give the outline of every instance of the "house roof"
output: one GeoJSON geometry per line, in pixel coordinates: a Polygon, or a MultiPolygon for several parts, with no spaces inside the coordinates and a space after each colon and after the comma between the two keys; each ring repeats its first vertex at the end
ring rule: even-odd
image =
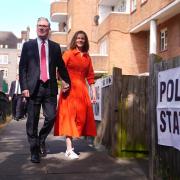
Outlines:
{"type": "Polygon", "coordinates": [[[0,31],[0,45],[4,45],[2,46],[7,45],[8,45],[8,48],[11,49],[16,49],[17,47],[18,39],[12,32],[4,31],[0,31]]]}

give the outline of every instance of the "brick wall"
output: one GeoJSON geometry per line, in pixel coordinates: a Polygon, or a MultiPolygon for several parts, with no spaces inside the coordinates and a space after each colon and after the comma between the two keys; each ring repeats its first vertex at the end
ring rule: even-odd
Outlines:
{"type": "Polygon", "coordinates": [[[170,19],[164,23],[160,25],[159,24],[158,31],[158,54],[164,59],[169,59],[173,57],[179,56],[180,54],[180,14],[179,14],[174,17],[170,19]],[[168,33],[168,41],[167,50],[162,52],[160,50],[160,30],[167,27],[168,33]]]}
{"type": "Polygon", "coordinates": [[[130,21],[130,27],[132,28],[136,26],[138,24],[142,22],[148,18],[152,15],[159,11],[161,9],[165,7],[169,4],[175,0],[149,0],[145,3],[143,4],[142,5],[140,1],[137,1],[137,7],[136,12],[135,10],[132,14],[131,12],[130,21]]]}
{"type": "Polygon", "coordinates": [[[121,68],[122,68],[123,75],[124,74],[137,74],[147,72],[148,60],[148,36],[149,36],[147,32],[143,32],[136,34],[131,35],[129,34],[118,32],[111,32],[109,36],[110,41],[109,42],[109,67],[109,71],[112,72],[112,68],[115,66],[121,68]]]}

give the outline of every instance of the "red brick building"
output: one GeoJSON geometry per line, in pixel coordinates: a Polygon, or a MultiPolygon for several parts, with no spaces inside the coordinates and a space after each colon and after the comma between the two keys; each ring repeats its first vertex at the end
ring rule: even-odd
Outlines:
{"type": "Polygon", "coordinates": [[[180,0],[53,0],[51,3],[50,13],[51,21],[58,23],[59,28],[58,32],[51,32],[51,39],[59,43],[64,51],[67,48],[71,38],[75,31],[80,30],[86,31],[88,35],[90,43],[90,54],[92,58],[94,67],[96,73],[106,73],[111,74],[114,66],[122,68],[123,74],[140,74],[148,71],[148,58],[151,53],[157,54],[165,59],[169,59],[176,56],[180,55],[180,0]]]}

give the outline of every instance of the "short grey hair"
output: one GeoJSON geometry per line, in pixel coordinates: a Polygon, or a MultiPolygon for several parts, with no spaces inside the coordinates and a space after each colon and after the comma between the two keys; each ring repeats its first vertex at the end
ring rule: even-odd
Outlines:
{"type": "Polygon", "coordinates": [[[50,27],[51,25],[48,19],[44,17],[39,17],[37,21],[37,25],[39,21],[44,20],[48,22],[48,26],[50,27]]]}

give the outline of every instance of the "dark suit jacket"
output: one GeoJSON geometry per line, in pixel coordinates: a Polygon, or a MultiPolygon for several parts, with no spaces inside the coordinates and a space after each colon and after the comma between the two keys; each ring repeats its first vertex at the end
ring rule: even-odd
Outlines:
{"type": "MultiPolygon", "coordinates": [[[[38,48],[37,39],[35,39],[24,43],[22,50],[19,66],[19,77],[21,89],[21,91],[25,90],[29,90],[31,96],[33,94],[40,78],[40,61],[38,48]]],[[[62,79],[66,82],[70,84],[70,79],[68,73],[61,55],[61,51],[60,46],[56,43],[52,41],[48,40],[49,50],[49,72],[50,80],[49,78],[50,84],[51,94],[53,95],[57,95],[58,91],[57,81],[56,76],[57,69],[62,79]]]]}
{"type": "Polygon", "coordinates": [[[12,81],[10,88],[9,95],[11,97],[13,97],[14,93],[15,93],[16,81],[12,81]]]}

